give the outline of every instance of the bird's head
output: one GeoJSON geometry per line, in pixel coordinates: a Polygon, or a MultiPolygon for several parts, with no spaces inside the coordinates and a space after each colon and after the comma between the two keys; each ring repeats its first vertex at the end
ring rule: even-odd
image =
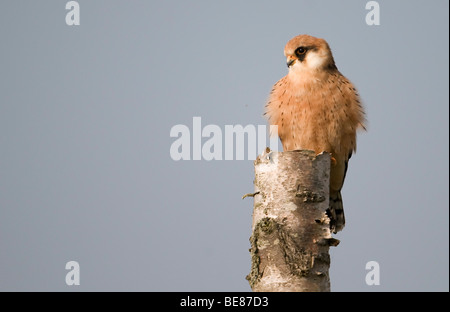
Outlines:
{"type": "Polygon", "coordinates": [[[287,65],[290,72],[300,73],[313,70],[321,70],[335,68],[334,60],[329,46],[325,40],[307,35],[300,35],[291,39],[285,46],[284,53],[287,58],[287,65]]]}

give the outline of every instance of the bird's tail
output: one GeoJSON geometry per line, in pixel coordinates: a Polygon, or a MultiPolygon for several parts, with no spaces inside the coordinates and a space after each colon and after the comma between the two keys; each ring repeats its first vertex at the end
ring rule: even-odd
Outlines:
{"type": "Polygon", "coordinates": [[[333,233],[337,233],[343,229],[345,225],[345,219],[343,207],[342,197],[340,191],[330,191],[329,209],[328,209],[327,213],[330,219],[330,228],[333,233]]]}

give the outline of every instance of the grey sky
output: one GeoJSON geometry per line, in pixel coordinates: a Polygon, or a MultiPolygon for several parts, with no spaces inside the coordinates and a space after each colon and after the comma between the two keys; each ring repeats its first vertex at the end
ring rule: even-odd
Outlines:
{"type": "Polygon", "coordinates": [[[366,26],[366,1],[158,1],[80,0],[81,26],[66,26],[65,1],[7,1],[2,2],[0,13],[0,290],[108,291],[113,290],[168,291],[251,291],[245,277],[250,271],[249,240],[251,225],[252,199],[241,200],[241,195],[253,191],[253,161],[173,161],[168,150],[175,139],[168,136],[173,125],[184,124],[192,128],[192,117],[201,116],[203,125],[266,125],[261,112],[273,84],[287,72],[282,48],[291,37],[304,33],[328,40],[339,70],[357,86],[368,112],[369,130],[358,137],[358,151],[351,159],[343,193],[347,225],[337,236],[342,243],[331,251],[331,282],[333,291],[448,291],[449,243],[449,74],[449,1],[380,1],[381,26],[366,26]],[[365,263],[377,260],[381,269],[381,286],[365,285],[365,263]],[[81,286],[65,285],[65,263],[72,260],[80,263],[81,286]]]}

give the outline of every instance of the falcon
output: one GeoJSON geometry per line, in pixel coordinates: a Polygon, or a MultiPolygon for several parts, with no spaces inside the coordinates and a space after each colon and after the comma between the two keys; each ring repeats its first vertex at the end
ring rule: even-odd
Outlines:
{"type": "Polygon", "coordinates": [[[330,218],[330,229],[335,233],[343,229],[345,222],[341,192],[348,167],[348,162],[353,152],[356,152],[356,134],[359,129],[365,129],[365,112],[358,93],[353,84],[338,71],[329,44],[325,40],[307,35],[300,35],[291,39],[285,46],[284,53],[287,59],[288,74],[274,85],[265,108],[265,114],[268,120],[269,124],[278,126],[278,133],[284,151],[301,150],[313,150],[318,154],[325,151],[331,153],[330,190],[329,188],[330,199],[327,213],[330,218]]]}

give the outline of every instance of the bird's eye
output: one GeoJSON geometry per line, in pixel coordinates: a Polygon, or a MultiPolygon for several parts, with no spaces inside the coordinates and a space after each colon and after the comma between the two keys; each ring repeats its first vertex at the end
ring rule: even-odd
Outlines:
{"type": "Polygon", "coordinates": [[[300,47],[295,50],[295,54],[298,56],[302,55],[306,53],[306,48],[302,47],[300,47]]]}

